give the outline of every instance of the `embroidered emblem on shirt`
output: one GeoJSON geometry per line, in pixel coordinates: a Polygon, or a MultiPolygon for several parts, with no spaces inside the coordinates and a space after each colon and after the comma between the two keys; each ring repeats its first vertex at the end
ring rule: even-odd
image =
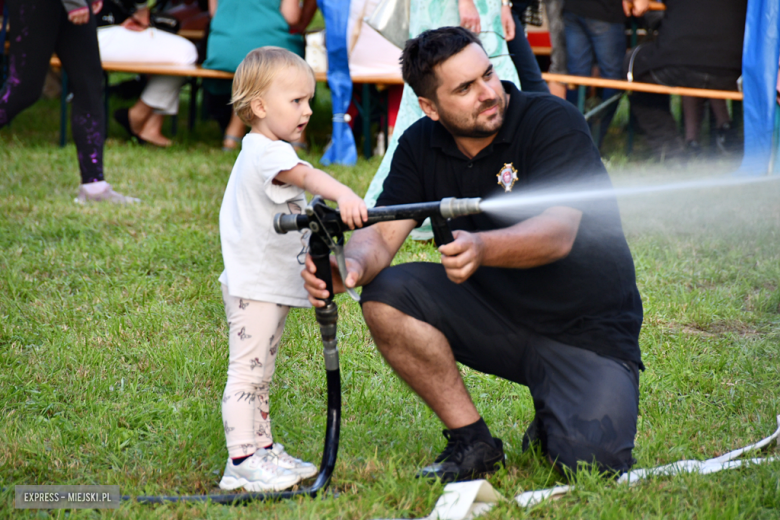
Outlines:
{"type": "Polygon", "coordinates": [[[497,174],[498,184],[503,186],[506,193],[511,192],[514,184],[518,179],[517,172],[512,163],[505,163],[499,173],[497,174]]]}

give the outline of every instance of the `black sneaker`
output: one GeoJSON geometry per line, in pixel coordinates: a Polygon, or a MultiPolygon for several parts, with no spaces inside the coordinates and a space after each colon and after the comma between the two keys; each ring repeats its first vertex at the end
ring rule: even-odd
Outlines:
{"type": "Polygon", "coordinates": [[[420,470],[416,478],[439,479],[444,483],[471,480],[487,474],[491,474],[498,470],[498,464],[503,465],[505,458],[502,441],[494,436],[492,445],[482,440],[475,440],[465,439],[452,434],[449,430],[442,431],[448,441],[447,445],[440,455],[435,459],[434,463],[420,470]]]}

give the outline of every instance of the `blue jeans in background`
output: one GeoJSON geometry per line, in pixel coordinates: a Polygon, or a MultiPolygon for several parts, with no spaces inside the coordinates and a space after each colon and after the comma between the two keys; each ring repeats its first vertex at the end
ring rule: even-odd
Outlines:
{"type": "MultiPolygon", "coordinates": [[[[583,17],[565,10],[563,16],[566,40],[568,74],[573,75],[591,77],[593,64],[598,64],[600,77],[607,79],[623,79],[623,62],[627,47],[626,42],[625,25],[621,23],[612,23],[583,17]]],[[[617,108],[617,102],[602,113],[598,136],[594,136],[594,141],[600,147],[607,130],[617,108]]],[[[613,89],[603,89],[602,99],[605,101],[620,91],[613,89]]],[[[567,98],[576,105],[577,101],[577,90],[567,92],[567,98]]]]}

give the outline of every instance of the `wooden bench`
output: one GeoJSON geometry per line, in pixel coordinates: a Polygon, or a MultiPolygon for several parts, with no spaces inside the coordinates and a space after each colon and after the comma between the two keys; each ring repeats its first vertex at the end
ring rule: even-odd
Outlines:
{"type": "MultiPolygon", "coordinates": [[[[119,72],[137,74],[180,76],[196,79],[206,78],[231,80],[234,73],[203,68],[199,65],[151,64],[146,63],[120,62],[102,61],[102,67],[105,72],[119,72]]],[[[362,85],[363,89],[361,113],[370,114],[372,110],[372,99],[369,92],[370,85],[384,86],[404,84],[400,76],[382,75],[352,77],[353,83],[362,85]]],[[[67,105],[66,101],[67,93],[67,79],[63,72],[63,96],[61,102],[60,143],[63,147],[66,142],[67,114],[67,105]]],[[[370,143],[370,128],[365,124],[363,130],[365,141],[370,146],[364,146],[364,152],[369,158],[371,154],[370,143]]],[[[196,116],[196,108],[195,103],[190,103],[189,121],[191,129],[196,116]]],[[[50,62],[51,66],[58,69],[62,68],[60,60],[54,55],[50,62]]],[[[315,73],[316,81],[327,82],[327,74],[323,72],[315,73]]],[[[106,120],[108,125],[108,97],[106,93],[105,105],[106,109],[106,120]]],[[[196,86],[193,82],[191,99],[195,99],[196,91],[196,86]]]]}
{"type": "MultiPolygon", "coordinates": [[[[542,78],[546,81],[552,81],[578,87],[580,100],[578,106],[583,113],[586,87],[611,88],[628,92],[643,92],[741,101],[744,97],[741,92],[666,86],[646,83],[578,76],[542,73],[542,78]]],[[[121,72],[137,74],[151,74],[181,76],[192,78],[232,79],[233,74],[228,72],[206,69],[198,65],[172,65],[105,61],[101,63],[105,72],[121,72]]],[[[383,86],[400,85],[404,82],[399,75],[380,75],[352,77],[353,83],[362,85],[361,113],[366,117],[372,110],[372,102],[369,89],[371,85],[383,86]]],[[[67,123],[66,88],[63,88],[61,117],[60,142],[64,147],[67,123]]],[[[371,156],[369,127],[367,123],[363,126],[364,140],[364,153],[367,157],[371,156]]],[[[195,103],[190,103],[190,126],[195,122],[195,103]]],[[[315,80],[323,82],[327,80],[327,73],[315,73],[315,80]]],[[[54,68],[61,68],[61,64],[55,55],[50,62],[54,68]]],[[[106,95],[106,114],[108,114],[107,97],[106,95]]],[[[193,83],[193,95],[197,91],[193,83]]]]}
{"type": "MultiPolygon", "coordinates": [[[[146,63],[120,62],[103,61],[101,65],[104,72],[119,72],[135,74],[143,74],[177,76],[198,79],[206,78],[231,80],[234,73],[203,68],[199,65],[153,64],[146,63]]],[[[64,146],[66,142],[67,116],[67,77],[63,69],[63,83],[61,103],[60,145],[64,146]]],[[[196,103],[190,103],[189,119],[191,129],[196,116],[196,103]]],[[[106,129],[108,125],[108,84],[106,75],[105,101],[104,99],[106,117],[106,129]]],[[[61,63],[57,56],[53,56],[50,61],[50,67],[62,69],[61,63]]],[[[191,86],[192,97],[194,100],[197,90],[197,85],[193,82],[191,86]]],[[[174,119],[173,128],[176,129],[176,120],[174,119]]]]}

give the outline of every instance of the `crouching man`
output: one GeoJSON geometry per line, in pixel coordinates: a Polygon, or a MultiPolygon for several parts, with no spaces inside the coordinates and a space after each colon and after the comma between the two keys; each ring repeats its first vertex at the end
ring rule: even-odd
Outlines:
{"type": "MultiPolygon", "coordinates": [[[[439,247],[441,263],[410,263],[389,267],[401,244],[420,221],[384,222],[355,232],[346,246],[347,287],[363,286],[362,311],[378,349],[397,374],[423,399],[445,425],[446,449],[418,475],[454,482],[493,472],[505,459],[501,440],[494,437],[473,404],[455,362],[529,387],[536,413],[524,436],[524,447],[537,442],[556,468],[577,471],[579,463],[594,464],[601,470],[623,472],[631,468],[638,410],[639,369],[643,369],[638,342],[643,313],[632,258],[624,237],[614,196],[598,200],[563,197],[565,191],[578,187],[609,189],[611,185],[583,117],[569,103],[547,94],[519,92],[511,83],[501,83],[476,36],[461,28],[447,27],[426,32],[407,42],[402,57],[403,78],[415,91],[426,116],[410,127],[401,138],[377,206],[437,201],[446,197],[481,197],[515,209],[458,218],[451,221],[455,241],[439,247]],[[546,190],[537,204],[518,205],[505,198],[546,190]]],[[[302,275],[312,303],[318,307],[327,293],[310,259],[302,275]]],[[[335,291],[344,290],[338,272],[333,270],[335,291]]]]}

